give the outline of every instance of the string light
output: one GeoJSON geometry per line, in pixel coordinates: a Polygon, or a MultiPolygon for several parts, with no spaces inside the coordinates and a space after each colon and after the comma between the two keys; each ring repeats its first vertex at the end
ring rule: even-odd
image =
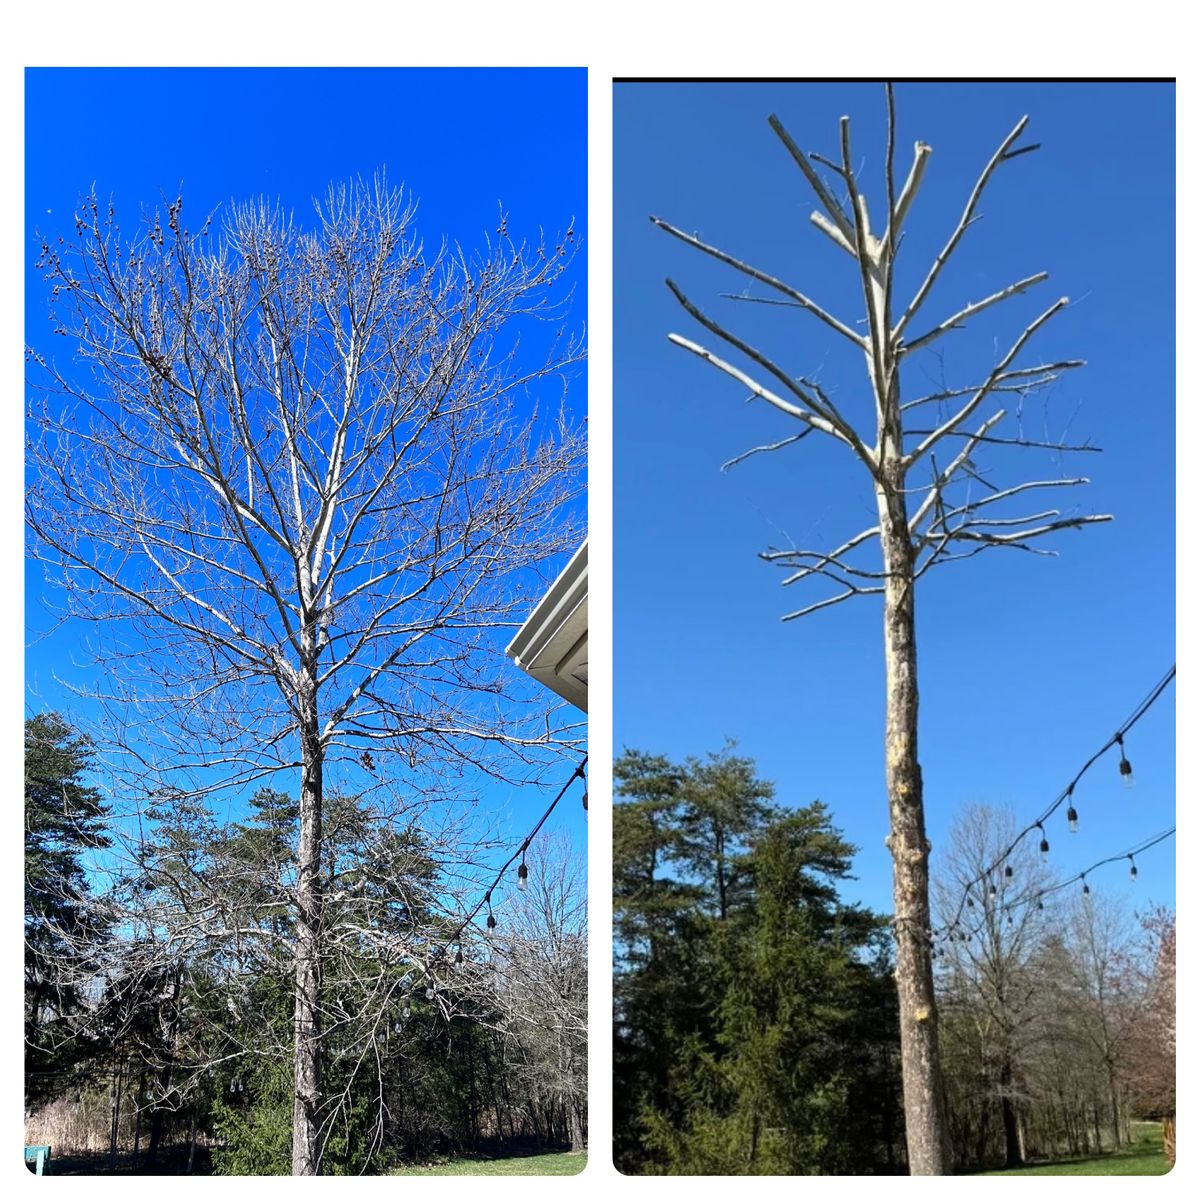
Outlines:
{"type": "Polygon", "coordinates": [[[523,892],[527,890],[528,878],[528,869],[524,859],[527,842],[522,847],[521,853],[522,857],[517,873],[517,886],[519,891],[523,892]]]}
{"type": "Polygon", "coordinates": [[[1138,870],[1133,858],[1132,854],[1129,855],[1130,867],[1129,876],[1131,881],[1136,881],[1138,874],[1138,870]]]}
{"type": "Polygon", "coordinates": [[[989,883],[989,898],[994,901],[997,897],[997,890],[995,882],[993,881],[989,883]]]}
{"type": "Polygon", "coordinates": [[[1124,737],[1149,711],[1175,679],[1177,672],[1176,665],[1172,665],[1114,734],[1084,762],[1070,782],[1052,803],[1027,826],[1018,832],[1005,849],[973,879],[966,880],[954,920],[958,919],[965,907],[972,907],[970,889],[976,884],[981,884],[1006,861],[1023,839],[1036,829],[1040,834],[1039,849],[1042,854],[1049,853],[1049,844],[1045,834],[1044,823],[1063,805],[1067,806],[1068,829],[1076,833],[1078,826],[1078,814],[1073,805],[1073,793],[1078,783],[1103,755],[1115,746],[1120,748],[1119,770],[1123,781],[1128,787],[1133,785],[1132,767],[1124,751],[1124,737]]]}
{"type": "Polygon", "coordinates": [[[410,998],[406,996],[403,1003],[401,1016],[405,1021],[411,1018],[412,1011],[410,998]]]}
{"type": "MultiPolygon", "coordinates": [[[[1082,894],[1086,897],[1090,897],[1090,888],[1086,881],[1083,884],[1082,894]]],[[[1085,878],[1082,875],[1081,878],[1085,878]]]]}
{"type": "Polygon", "coordinates": [[[456,967],[462,965],[464,960],[463,953],[460,946],[457,950],[454,960],[454,964],[456,967]]]}
{"type": "Polygon", "coordinates": [[[1005,878],[1010,880],[1013,876],[1013,869],[1011,865],[1006,865],[1005,870],[1005,878]]]}
{"type": "Polygon", "coordinates": [[[425,996],[427,1000],[431,1001],[435,998],[436,992],[435,988],[431,982],[425,989],[425,996]]]}
{"type": "Polygon", "coordinates": [[[588,792],[586,789],[583,793],[582,800],[582,804],[584,812],[588,811],[588,792]]]}
{"type": "Polygon", "coordinates": [[[1132,789],[1135,783],[1131,764],[1125,753],[1123,735],[1119,733],[1114,737],[1120,751],[1119,770],[1123,785],[1128,789],[1132,789]]]}

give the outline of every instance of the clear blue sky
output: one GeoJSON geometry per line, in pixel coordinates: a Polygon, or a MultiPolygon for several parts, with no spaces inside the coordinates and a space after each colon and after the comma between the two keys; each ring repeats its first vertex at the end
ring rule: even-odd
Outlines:
{"type": "MultiPolygon", "coordinates": [[[[823,799],[860,852],[849,896],[891,911],[884,770],[881,602],[869,596],[787,624],[780,617],[825,593],[780,587],[780,573],[755,557],[771,543],[830,549],[876,520],[862,470],[819,435],[721,474],[720,464],[745,449],[796,432],[787,417],[745,399],[739,385],[666,341],[670,331],[712,343],[663,286],[670,275],[699,306],[774,354],[792,374],[817,376],[850,416],[868,416],[862,358],[806,313],[719,300],[750,282],[650,225],[652,213],[777,275],[849,321],[863,314],[852,262],[808,222],[814,198],[766,120],[776,112],[802,148],[838,158],[838,116],[851,115],[854,158],[881,227],[885,110],[881,84],[617,84],[615,97],[614,724],[616,745],[682,757],[717,749],[732,736],[791,804],[823,799]]],[[[1075,302],[1045,329],[1022,363],[1077,356],[1089,362],[1027,408],[1032,431],[1062,432],[1105,448],[1065,462],[1028,450],[979,455],[998,483],[1085,473],[1094,483],[1035,506],[1114,514],[1114,522],[1056,536],[1057,559],[995,552],[932,572],[920,585],[921,749],[930,836],[937,850],[962,804],[1010,805],[1020,819],[1036,815],[1127,716],[1175,659],[1175,91],[1169,84],[897,84],[897,174],[904,179],[917,138],[934,147],[921,192],[907,222],[897,286],[906,299],[949,234],[983,165],[1023,113],[1032,117],[1025,139],[1043,148],[1004,165],[990,184],[975,224],[926,304],[917,332],[1018,278],[1048,269],[1050,282],[976,320],[977,333],[950,334],[908,371],[906,395],[978,381],[1027,323],[1061,294],[1075,302]]],[[[1126,742],[1138,784],[1131,793],[1119,786],[1115,755],[1095,767],[1077,792],[1081,830],[1068,838],[1061,815],[1049,829],[1055,868],[1070,874],[1175,823],[1175,701],[1172,687],[1126,742]]],[[[1174,841],[1140,859],[1137,885],[1116,865],[1091,882],[1142,903],[1174,903],[1174,841]]]]}
{"type": "MultiPolygon", "coordinates": [[[[329,183],[386,169],[390,183],[403,184],[420,203],[416,226],[428,245],[446,237],[474,247],[495,227],[500,201],[507,208],[513,238],[565,229],[573,217],[581,238],[587,234],[587,76],[583,69],[380,70],[368,69],[39,69],[26,72],[26,283],[27,339],[37,347],[50,343],[45,292],[34,266],[37,230],[52,237],[69,230],[77,199],[94,184],[129,222],[182,187],[188,212],[204,214],[227,201],[276,196],[304,222],[329,183]]],[[[78,705],[52,679],[54,673],[82,682],[87,673],[72,664],[84,631],[70,624],[43,640],[35,640],[52,623],[40,602],[41,573],[34,569],[27,575],[27,712],[78,705]]],[[[531,789],[489,797],[507,810],[511,835],[519,841],[558,787],[531,789]]],[[[561,805],[552,822],[582,840],[587,821],[576,796],[561,805]]],[[[572,317],[581,325],[586,319],[586,254],[571,267],[577,296],[572,317]]],[[[582,378],[571,388],[572,401],[585,412],[587,382],[582,378]]]]}

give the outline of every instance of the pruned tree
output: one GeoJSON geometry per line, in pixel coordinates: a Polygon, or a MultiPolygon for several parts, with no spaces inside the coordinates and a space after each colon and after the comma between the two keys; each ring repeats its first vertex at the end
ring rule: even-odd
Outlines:
{"type": "Polygon", "coordinates": [[[936,284],[979,214],[980,199],[1000,168],[1038,147],[1019,144],[1029,119],[1019,120],[984,166],[956,225],[908,301],[897,301],[896,263],[906,223],[929,165],[931,146],[917,141],[908,175],[898,188],[894,160],[898,136],[892,88],[888,84],[884,222],[873,226],[852,151],[849,117],[840,121],[840,153],[834,159],[803,151],[775,115],[769,122],[819,202],[811,221],[850,259],[866,312],[861,327],[841,319],[787,281],[659,218],[651,221],[687,245],[731,268],[769,294],[742,293],[730,299],[782,306],[816,319],[865,358],[871,416],[859,418],[816,379],[801,376],[699,308],[673,280],[666,281],[675,298],[707,333],[731,349],[743,366],[678,333],[669,339],[787,417],[796,432],[737,456],[727,466],[758,453],[777,453],[818,432],[836,443],[862,467],[878,519],[831,549],[769,548],[761,558],[788,571],[785,586],[808,580],[829,582],[834,591],[786,615],[788,621],[860,596],[882,595],[886,673],[886,779],[890,815],[906,1122],[911,1172],[936,1175],[947,1171],[946,1129],[938,1056],[937,1016],[930,956],[929,857],[917,739],[919,691],[915,615],[916,585],[932,568],[999,548],[1051,555],[1040,539],[1110,518],[1051,509],[1023,511],[1030,494],[1087,483],[1084,477],[1059,475],[996,485],[975,464],[980,451],[996,448],[1067,453],[1094,449],[1030,436],[1021,421],[1021,401],[1084,364],[1076,359],[1029,361],[1025,352],[1041,329],[1068,305],[1058,298],[1020,329],[980,379],[902,400],[903,373],[919,351],[1046,282],[1047,272],[1033,273],[922,327],[917,323],[936,284]]]}
{"type": "Polygon", "coordinates": [[[584,345],[566,326],[565,270],[576,248],[573,227],[555,242],[522,243],[510,236],[506,216],[479,254],[446,243],[430,253],[415,234],[413,202],[380,179],[330,188],[308,230],[265,200],[236,206],[189,232],[179,198],[128,235],[94,193],[80,205],[73,239],[42,244],[40,263],[50,289],[57,332],[74,346],[74,362],[62,365],[33,348],[26,516],[33,549],[70,615],[90,619],[103,672],[93,698],[106,706],[111,763],[124,795],[150,803],[172,794],[208,801],[299,777],[299,837],[294,890],[294,1173],[316,1174],[321,1158],[322,938],[325,897],[322,825],[326,789],[387,791],[396,808],[460,791],[483,772],[513,781],[534,777],[571,733],[506,670],[500,633],[523,617],[562,553],[576,547],[585,438],[562,399],[584,345]]]}

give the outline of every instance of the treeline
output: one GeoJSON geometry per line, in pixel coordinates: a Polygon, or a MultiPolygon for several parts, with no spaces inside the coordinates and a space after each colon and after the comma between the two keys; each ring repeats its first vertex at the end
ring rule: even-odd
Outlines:
{"type": "MultiPolygon", "coordinates": [[[[297,804],[292,797],[266,788],[253,795],[242,821],[221,821],[202,797],[180,793],[157,796],[145,807],[139,829],[116,825],[88,775],[92,747],[58,716],[42,715],[26,722],[26,1128],[60,1130],[80,1151],[104,1146],[113,1158],[135,1154],[144,1169],[163,1168],[172,1145],[174,1165],[189,1170],[210,1154],[214,1171],[236,1174],[288,1173],[291,1168],[297,804]]],[[[525,1144],[583,1147],[586,1131],[586,910],[582,863],[566,842],[542,836],[528,848],[526,889],[494,898],[497,925],[490,939],[469,931],[452,943],[456,888],[468,892],[459,848],[416,825],[388,819],[362,796],[326,796],[321,937],[322,1172],[362,1173],[433,1153],[525,1144]]]]}
{"type": "Polygon", "coordinates": [[[638,751],[625,752],[614,765],[614,934],[615,938],[614,1157],[619,1170],[633,1174],[778,1174],[895,1172],[903,1169],[903,1133],[899,1101],[898,1025],[886,918],[839,899],[837,885],[849,872],[855,848],[838,833],[821,803],[791,808],[775,804],[773,785],[757,777],[753,762],[729,750],[680,763],[638,751]]]}
{"type": "MultiPolygon", "coordinates": [[[[751,761],[726,751],[681,763],[635,750],[624,753],[614,765],[614,934],[615,938],[614,1149],[618,1169],[631,1174],[862,1174],[906,1171],[899,1072],[899,1036],[889,920],[838,899],[854,853],[821,804],[782,807],[751,761]]],[[[962,1171],[1109,1152],[1128,1143],[1132,1118],[1173,1119],[1175,1102],[1175,916],[1165,908],[1131,916],[1130,879],[1104,877],[1048,892],[1061,879],[1052,856],[1026,840],[1005,858],[1016,824],[1008,812],[969,807],[936,853],[934,957],[943,1075],[953,1168],[962,1171]]]]}
{"type": "MultiPolygon", "coordinates": [[[[1158,908],[1135,919],[1121,893],[1121,869],[1102,891],[1098,880],[1043,895],[1058,880],[1051,854],[1026,841],[1002,861],[1003,851],[1012,844],[1016,824],[1008,812],[978,807],[964,811],[953,830],[934,891],[943,929],[959,922],[954,936],[938,940],[936,955],[943,1066],[955,1160],[960,1167],[1013,1166],[1030,1159],[1112,1152],[1129,1142],[1131,1118],[1173,1118],[1175,1099],[1175,913],[1158,908]]],[[[1125,870],[1125,891],[1134,887],[1136,863],[1131,859],[1125,870]]]]}

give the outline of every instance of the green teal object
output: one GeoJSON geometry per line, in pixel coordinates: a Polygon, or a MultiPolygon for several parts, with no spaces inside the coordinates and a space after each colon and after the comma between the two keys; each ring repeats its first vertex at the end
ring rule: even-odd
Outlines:
{"type": "Polygon", "coordinates": [[[39,1176],[49,1173],[49,1165],[51,1149],[49,1145],[41,1146],[28,1146],[24,1148],[24,1158],[26,1163],[35,1163],[35,1174],[39,1176]]]}

